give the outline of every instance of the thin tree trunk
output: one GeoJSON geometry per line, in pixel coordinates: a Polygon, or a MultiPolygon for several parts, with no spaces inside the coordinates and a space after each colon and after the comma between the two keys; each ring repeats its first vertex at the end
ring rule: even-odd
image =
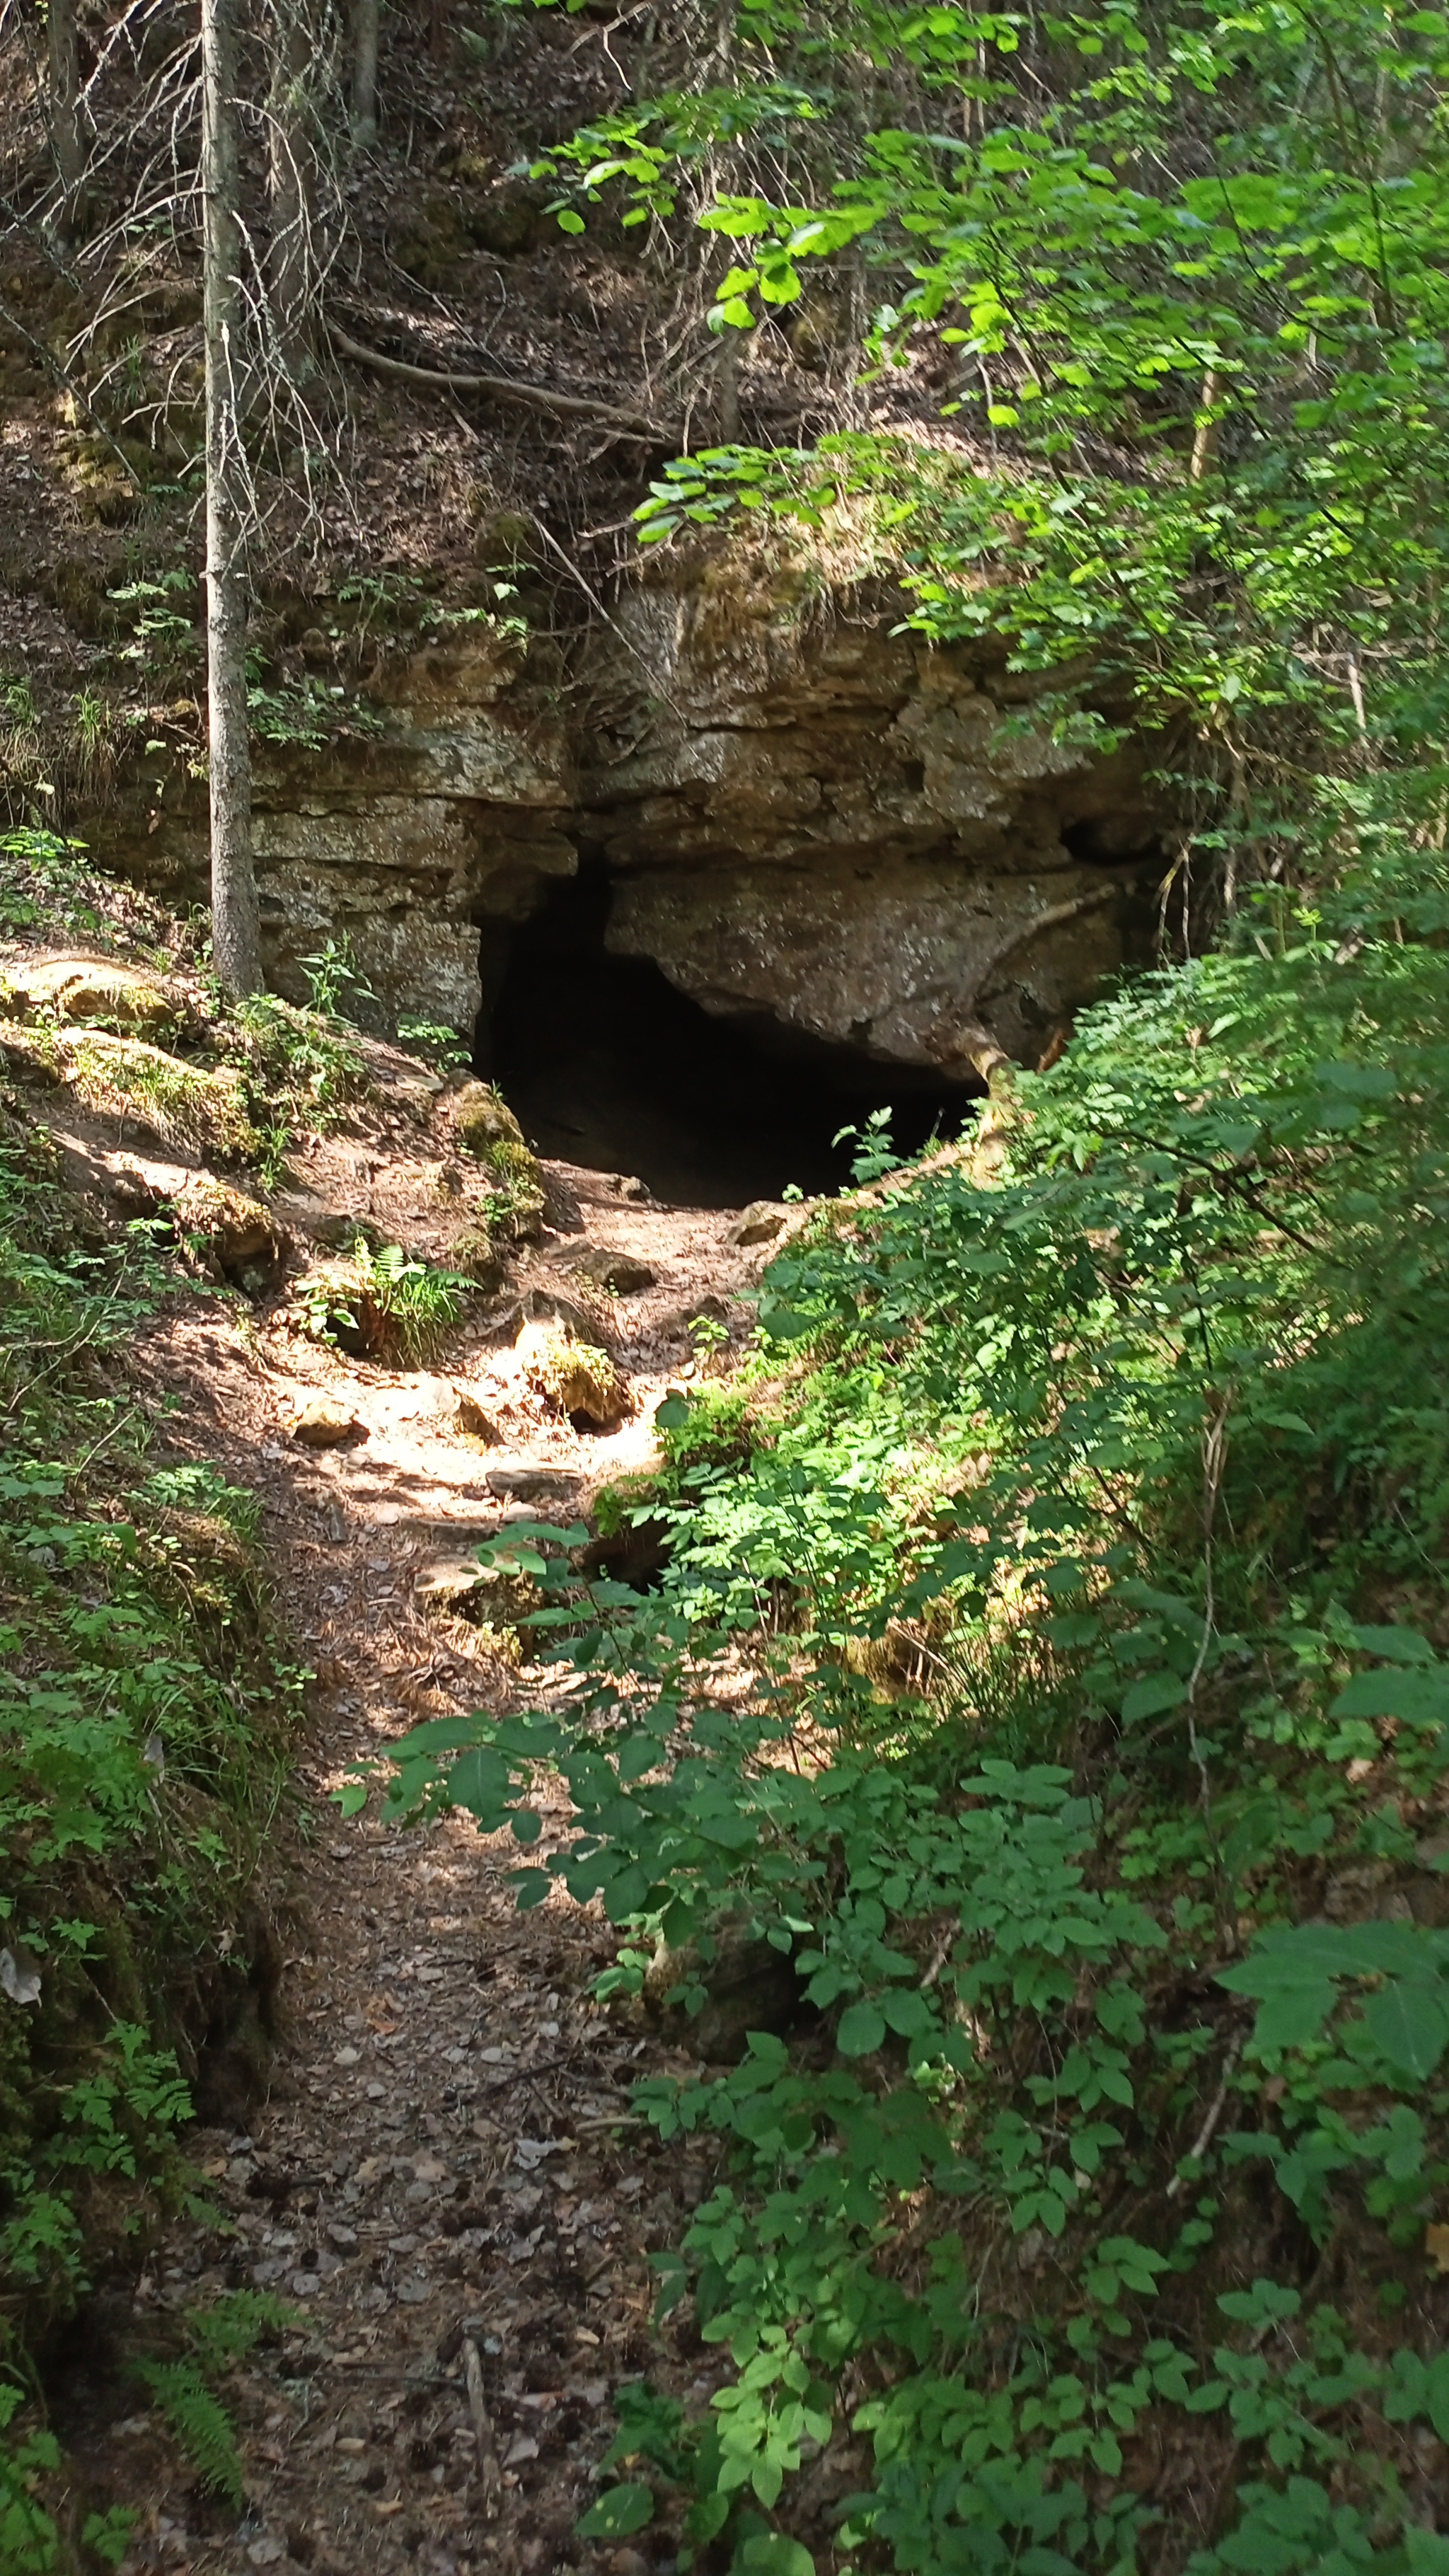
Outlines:
{"type": "Polygon", "coordinates": [[[312,285],[316,188],[310,76],[315,48],[315,34],[306,0],[278,0],[273,13],[273,52],[269,136],[270,249],[269,279],[276,350],[284,372],[293,384],[303,384],[313,372],[315,359],[312,285]]]}
{"type": "Polygon", "coordinates": [[[724,324],[719,338],[716,373],[716,434],[722,444],[733,445],[739,442],[741,425],[738,388],[739,334],[731,325],[724,324]]]}
{"type": "Polygon", "coordinates": [[[251,842],[251,785],[245,662],[248,587],[245,561],[246,477],[240,414],[244,380],[234,28],[231,15],[234,0],[201,0],[203,114],[202,167],[204,324],[206,375],[206,556],[211,877],[214,962],[223,985],[235,995],[259,990],[262,984],[259,920],[251,842]]]}
{"type": "Polygon", "coordinates": [[[1219,395],[1220,385],[1218,370],[1210,365],[1205,371],[1194,429],[1194,436],[1189,469],[1189,479],[1195,482],[1203,480],[1216,461],[1220,425],[1214,410],[1219,395]]]}
{"type": "Polygon", "coordinates": [[[76,0],[49,0],[47,25],[50,115],[61,202],[58,230],[65,236],[73,229],[83,168],[79,113],[79,66],[76,0]]]}
{"type": "Polygon", "coordinates": [[[353,39],[352,140],[355,147],[370,147],[377,138],[376,96],[379,30],[379,0],[354,0],[353,39]]]}

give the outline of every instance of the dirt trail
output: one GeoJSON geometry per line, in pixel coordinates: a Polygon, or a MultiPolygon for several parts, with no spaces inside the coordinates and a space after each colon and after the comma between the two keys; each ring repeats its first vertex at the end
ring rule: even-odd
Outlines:
{"type": "MultiPolygon", "coordinates": [[[[74,2434],[96,2491],[143,2508],[129,2571],[418,2570],[429,2576],[610,2566],[620,2576],[672,2564],[677,2540],[647,2532],[625,2550],[592,2552],[571,2534],[611,2427],[611,2387],[645,2371],[704,2402],[713,2355],[653,2333],[648,2252],[670,2240],[705,2187],[703,2168],[628,2118],[627,2088],[642,2070],[672,2062],[659,2044],[591,2008],[584,1990],[611,1943],[603,1919],[559,1898],[520,1916],[504,1883],[518,1847],[455,1818],[422,1832],[340,1820],[327,1793],[410,1721],[549,1693],[542,1670],[512,1671],[462,1619],[424,1615],[414,1596],[419,1574],[510,1508],[502,1468],[546,1467],[565,1481],[555,1510],[566,1519],[606,1479],[648,1458],[652,1407],[690,1354],[684,1319],[709,1298],[741,1336],[750,1312],[732,1301],[761,1258],[726,1244],[730,1215],[632,1201],[599,1175],[551,1164],[556,1209],[580,1221],[528,1253],[509,1295],[552,1284],[589,1244],[630,1252],[656,1273],[649,1289],[611,1302],[612,1341],[633,1389],[633,1415],[608,1437],[545,1418],[503,1330],[480,1324],[433,1370],[404,1372],[347,1361],[300,1336],[281,1305],[252,1329],[215,1304],[173,1310],[134,1355],[154,1404],[181,1398],[167,1438],[179,1453],[210,1457],[261,1495],[280,1612],[317,1675],[301,1772],[303,1837],[289,1858],[298,1901],[276,2004],[280,2039],[268,2095],[191,2139],[219,2217],[176,2227],[115,2320],[119,2342],[157,2314],[245,2284],[275,2288],[304,2320],[239,2383],[248,2508],[240,2526],[204,2499],[155,2414],[122,2414],[103,2346],[76,2381],[74,2434]],[[288,1434],[299,1400],[322,1386],[344,1398],[366,1431],[352,1447],[310,1454],[288,1434]],[[448,1426],[461,1388],[504,1433],[494,1447],[448,1426]]],[[[395,1167],[332,1141],[300,1175],[303,1194],[356,1214],[401,1187],[395,1167]]]]}

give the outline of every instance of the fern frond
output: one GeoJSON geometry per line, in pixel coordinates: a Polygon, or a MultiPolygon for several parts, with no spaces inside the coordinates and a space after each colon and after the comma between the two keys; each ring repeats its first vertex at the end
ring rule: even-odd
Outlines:
{"type": "Polygon", "coordinates": [[[243,2289],[222,2294],[208,2307],[188,2307],[185,2320],[188,2337],[203,2375],[209,2380],[246,2359],[257,2345],[305,2322],[301,2310],[272,2292],[243,2289]]]}
{"type": "Polygon", "coordinates": [[[231,2417],[204,2381],[196,2364],[190,2361],[137,2363],[138,2371],[192,2466],[198,2471],[205,2488],[238,2506],[244,2500],[243,2472],[231,2417]]]}

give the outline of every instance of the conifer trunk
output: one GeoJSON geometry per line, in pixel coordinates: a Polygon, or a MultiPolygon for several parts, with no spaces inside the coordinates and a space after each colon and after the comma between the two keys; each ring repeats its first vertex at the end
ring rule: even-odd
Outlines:
{"type": "Polygon", "coordinates": [[[355,146],[369,147],[377,140],[376,95],[379,30],[379,0],[354,0],[353,40],[352,141],[355,146]]]}
{"type": "Polygon", "coordinates": [[[76,0],[48,0],[47,33],[50,120],[61,199],[58,228],[63,236],[73,230],[82,174],[79,102],[79,63],[76,0]]]}
{"type": "Polygon", "coordinates": [[[277,0],[273,12],[273,52],[269,136],[271,222],[269,279],[276,350],[285,374],[294,385],[305,384],[314,371],[313,230],[315,219],[315,141],[312,118],[312,76],[316,37],[306,0],[277,0]]]}
{"type": "Polygon", "coordinates": [[[234,0],[201,0],[203,110],[202,171],[204,324],[206,379],[206,593],[213,956],[222,983],[233,995],[257,991],[262,985],[259,920],[251,841],[251,785],[245,659],[247,623],[246,468],[241,432],[244,320],[238,192],[234,0]]]}

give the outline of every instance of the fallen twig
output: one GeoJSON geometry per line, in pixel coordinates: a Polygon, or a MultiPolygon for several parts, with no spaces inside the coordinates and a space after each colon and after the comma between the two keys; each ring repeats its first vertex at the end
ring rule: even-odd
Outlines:
{"type": "Polygon", "coordinates": [[[560,415],[600,421],[633,436],[668,446],[675,442],[675,433],[660,423],[593,398],[571,395],[493,375],[434,370],[386,356],[354,340],[334,322],[326,326],[335,345],[343,352],[383,375],[442,391],[479,392],[560,415]]]}
{"type": "Polygon", "coordinates": [[[502,2477],[484,2397],[480,2356],[476,2342],[465,2336],[462,2347],[466,2390],[475,2441],[480,2489],[480,2506],[483,2519],[488,2522],[497,2518],[502,2498],[502,2477]]]}
{"type": "MultiPolygon", "coordinates": [[[[1224,2061],[1220,2082],[1190,2153],[1188,2161],[1202,2161],[1225,2107],[1230,2080],[1241,2052],[1241,2040],[1234,2040],[1224,2061]]],[[[1177,2175],[1167,2186],[1166,2198],[1176,2199],[1187,2186],[1187,2177],[1177,2175]]]]}

